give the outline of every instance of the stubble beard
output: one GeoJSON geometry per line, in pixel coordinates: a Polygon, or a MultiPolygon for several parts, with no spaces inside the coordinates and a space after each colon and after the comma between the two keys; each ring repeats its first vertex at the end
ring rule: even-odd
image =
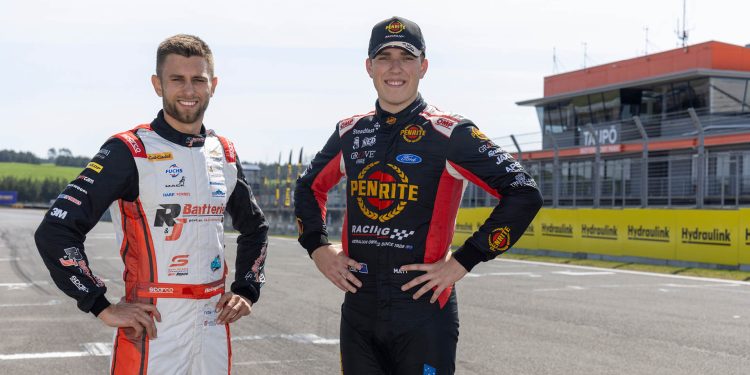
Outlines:
{"type": "Polygon", "coordinates": [[[208,101],[202,104],[193,114],[182,112],[177,108],[177,101],[172,102],[168,101],[164,96],[163,99],[163,107],[165,112],[169,115],[174,118],[178,121],[182,123],[189,124],[195,123],[199,118],[202,118],[208,106],[208,101]]]}

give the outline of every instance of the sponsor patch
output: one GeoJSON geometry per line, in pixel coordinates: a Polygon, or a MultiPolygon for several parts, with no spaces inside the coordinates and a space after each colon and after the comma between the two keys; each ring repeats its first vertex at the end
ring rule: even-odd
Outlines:
{"type": "Polygon", "coordinates": [[[400,214],[409,202],[414,202],[418,200],[419,185],[409,184],[409,178],[400,168],[393,164],[381,165],[379,160],[371,163],[362,169],[356,179],[350,180],[350,194],[356,198],[359,208],[367,218],[383,222],[387,221],[400,214]]]}
{"type": "Polygon", "coordinates": [[[93,158],[104,159],[110,154],[110,150],[102,148],[98,152],[93,158]]]}
{"type": "Polygon", "coordinates": [[[408,125],[400,131],[400,134],[406,142],[413,143],[417,142],[422,139],[422,137],[426,135],[425,131],[421,125],[414,124],[408,125]]]}
{"type": "Polygon", "coordinates": [[[163,152],[161,153],[147,154],[147,157],[149,161],[163,161],[172,160],[174,155],[170,152],[163,152]]]}
{"type": "Polygon", "coordinates": [[[188,274],[189,254],[182,254],[178,255],[172,257],[171,262],[172,262],[169,266],[167,270],[167,276],[187,276],[188,274]]]}
{"type": "Polygon", "coordinates": [[[80,175],[76,178],[79,180],[82,180],[90,184],[94,184],[94,179],[88,177],[86,176],[80,175]]]}
{"type": "Polygon", "coordinates": [[[397,155],[396,160],[401,163],[408,164],[417,164],[422,162],[422,158],[420,156],[412,154],[399,154],[401,155],[397,155]]]}
{"type": "Polygon", "coordinates": [[[95,162],[89,162],[86,167],[87,168],[92,170],[97,173],[99,173],[103,170],[103,166],[95,162]]]}
{"type": "Polygon", "coordinates": [[[212,197],[225,197],[227,193],[222,190],[217,188],[216,190],[211,193],[212,195],[212,197]]]}
{"type": "Polygon", "coordinates": [[[170,167],[165,170],[165,173],[174,178],[178,177],[183,171],[177,164],[172,164],[170,167]]]}
{"type": "Polygon", "coordinates": [[[219,255],[217,255],[212,261],[210,265],[212,271],[214,272],[220,269],[221,267],[221,260],[219,255]]]}
{"type": "Polygon", "coordinates": [[[488,239],[490,251],[500,251],[507,250],[510,245],[510,228],[506,226],[507,227],[498,228],[494,229],[490,234],[488,239]]]}
{"type": "Polygon", "coordinates": [[[164,186],[168,188],[173,187],[184,187],[185,185],[185,180],[186,180],[185,176],[182,176],[180,180],[177,183],[173,184],[168,184],[164,186]]]}
{"type": "Polygon", "coordinates": [[[396,34],[401,33],[404,29],[405,31],[405,26],[399,21],[398,20],[394,20],[386,26],[386,30],[390,33],[392,34],[396,34]]]}
{"type": "Polygon", "coordinates": [[[86,195],[88,194],[86,190],[74,184],[68,184],[67,187],[70,187],[79,191],[86,195]]]}
{"type": "Polygon", "coordinates": [[[396,117],[391,116],[387,118],[385,122],[389,125],[392,125],[396,123],[397,119],[396,117]]]}
{"type": "Polygon", "coordinates": [[[56,198],[60,199],[64,199],[69,201],[79,206],[81,205],[81,201],[73,197],[66,194],[61,194],[56,198]]]}
{"type": "Polygon", "coordinates": [[[471,136],[476,139],[478,139],[484,141],[488,141],[489,139],[488,137],[477,128],[476,127],[472,127],[471,130],[471,136]]]}
{"type": "Polygon", "coordinates": [[[368,274],[369,273],[367,264],[365,263],[359,263],[360,265],[361,266],[359,272],[356,268],[352,266],[349,267],[349,271],[352,272],[364,274],[368,274]]]}
{"type": "Polygon", "coordinates": [[[61,209],[54,207],[56,208],[52,208],[50,212],[50,216],[56,217],[60,219],[65,219],[68,213],[66,212],[68,211],[62,210],[61,209]]]}
{"type": "Polygon", "coordinates": [[[88,293],[89,291],[89,289],[81,283],[81,281],[74,275],[70,277],[70,281],[76,286],[76,288],[83,292],[88,293]]]}

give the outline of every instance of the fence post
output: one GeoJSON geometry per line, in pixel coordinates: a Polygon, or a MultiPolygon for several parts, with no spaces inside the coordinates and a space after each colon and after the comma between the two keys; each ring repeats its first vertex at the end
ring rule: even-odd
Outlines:
{"type": "Polygon", "coordinates": [[[698,133],[698,150],[696,194],[696,208],[703,208],[704,204],[705,190],[705,171],[706,163],[705,158],[704,135],[703,127],[693,107],[688,108],[688,112],[698,133]]]}
{"type": "Polygon", "coordinates": [[[633,119],[640,133],[643,140],[642,151],[641,174],[641,198],[640,196],[641,204],[641,208],[645,208],[648,204],[648,166],[649,144],[649,139],[641,120],[639,116],[633,116],[633,119]]]}
{"type": "Polygon", "coordinates": [[[556,138],[552,132],[547,132],[547,134],[552,141],[554,150],[553,159],[553,169],[552,174],[553,188],[552,195],[553,207],[557,208],[559,205],[560,181],[561,177],[559,161],[559,147],[556,138]]]}
{"type": "Polygon", "coordinates": [[[510,137],[514,144],[518,152],[518,161],[521,162],[523,161],[523,156],[522,151],[514,135],[512,134],[511,133],[510,137]]]}
{"type": "Polygon", "coordinates": [[[593,181],[592,186],[594,198],[593,207],[597,209],[600,205],[600,187],[599,165],[601,161],[601,152],[599,140],[595,132],[592,124],[588,123],[586,126],[594,140],[596,148],[595,159],[592,174],[593,181]]]}

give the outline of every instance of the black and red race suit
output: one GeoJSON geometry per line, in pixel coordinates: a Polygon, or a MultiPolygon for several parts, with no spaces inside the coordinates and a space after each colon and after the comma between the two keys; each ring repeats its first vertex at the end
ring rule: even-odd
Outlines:
{"type": "Polygon", "coordinates": [[[450,288],[439,295],[439,304],[429,304],[430,292],[415,301],[411,298],[416,289],[404,292],[399,287],[422,273],[400,271],[399,266],[417,263],[433,263],[446,257],[451,245],[457,213],[465,187],[470,181],[498,198],[499,202],[485,222],[452,256],[469,271],[480,262],[490,260],[507,250],[520,238],[542,205],[542,198],[535,182],[518,162],[489,139],[469,120],[455,114],[443,112],[419,98],[398,114],[387,113],[376,104],[375,111],[338,121],[336,130],[297,182],[295,193],[295,211],[300,229],[299,243],[310,253],[329,242],[325,223],[327,192],[346,176],[347,209],[342,230],[342,244],[347,255],[361,264],[363,268],[355,275],[364,283],[355,295],[347,292],[342,310],[341,348],[344,372],[351,373],[392,372],[401,373],[422,367],[453,371],[458,325],[454,291],[450,288]],[[455,330],[435,327],[455,326],[455,330]]]}

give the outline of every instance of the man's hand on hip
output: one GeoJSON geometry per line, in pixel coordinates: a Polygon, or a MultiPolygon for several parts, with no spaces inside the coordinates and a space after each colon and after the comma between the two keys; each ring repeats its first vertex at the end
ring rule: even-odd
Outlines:
{"type": "Polygon", "coordinates": [[[418,299],[425,293],[434,288],[434,292],[430,300],[430,304],[436,302],[440,294],[446,289],[465,276],[468,272],[459,262],[452,258],[450,250],[444,259],[431,264],[417,264],[403,265],[400,269],[404,271],[426,271],[426,273],[415,278],[401,287],[401,291],[406,291],[425,282],[425,284],[413,295],[413,299],[418,299]]]}
{"type": "Polygon", "coordinates": [[[161,322],[161,316],[155,305],[140,303],[128,303],[121,300],[119,303],[111,305],[99,313],[98,318],[111,327],[133,328],[135,338],[139,338],[145,333],[151,339],[157,338],[157,332],[154,320],[161,322]]]}
{"type": "Polygon", "coordinates": [[[245,316],[250,315],[252,308],[252,302],[240,295],[235,294],[231,292],[227,292],[221,296],[221,297],[216,305],[216,310],[219,314],[216,320],[216,324],[234,323],[242,317],[245,316]]]}
{"type": "Polygon", "coordinates": [[[329,245],[325,245],[316,249],[312,254],[312,258],[320,272],[342,291],[347,292],[356,293],[357,289],[361,287],[362,283],[349,271],[350,267],[358,270],[362,267],[358,262],[346,256],[340,246],[329,245]]]}

